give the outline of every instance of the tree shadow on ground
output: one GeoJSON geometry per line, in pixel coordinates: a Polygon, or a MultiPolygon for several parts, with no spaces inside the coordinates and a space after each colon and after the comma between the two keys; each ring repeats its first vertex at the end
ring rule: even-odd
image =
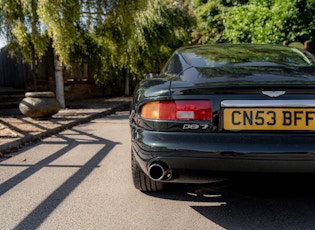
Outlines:
{"type": "MultiPolygon", "coordinates": [[[[49,164],[68,153],[70,151],[80,145],[88,144],[91,145],[95,144],[104,146],[100,150],[93,155],[85,164],[78,166],[79,165],[71,166],[72,165],[62,167],[78,167],[79,169],[51,194],[26,216],[14,229],[37,229],[51,213],[55,210],[57,206],[61,204],[75,188],[79,186],[84,179],[91,174],[91,173],[115,146],[120,143],[113,142],[109,140],[84,132],[78,130],[72,129],[75,134],[74,135],[86,136],[89,140],[85,141],[81,139],[78,141],[74,138],[70,138],[62,134],[56,135],[56,137],[59,141],[49,143],[52,144],[66,144],[64,147],[52,154],[36,163],[31,165],[27,165],[27,168],[9,179],[0,184],[0,196],[4,194],[36,173],[45,167],[50,167],[49,164]]],[[[21,165],[9,165],[2,162],[0,166],[9,167],[15,167],[21,165]]],[[[26,150],[22,150],[19,154],[26,150]]]]}

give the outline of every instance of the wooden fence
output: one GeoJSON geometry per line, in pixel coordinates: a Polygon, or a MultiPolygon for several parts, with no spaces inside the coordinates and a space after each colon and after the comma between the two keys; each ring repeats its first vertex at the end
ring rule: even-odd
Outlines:
{"type": "Polygon", "coordinates": [[[10,57],[9,53],[7,52],[6,48],[2,48],[0,51],[0,87],[8,87],[18,89],[25,89],[26,85],[25,84],[26,75],[25,68],[24,64],[20,61],[18,59],[22,60],[20,58],[16,58],[10,57]]]}

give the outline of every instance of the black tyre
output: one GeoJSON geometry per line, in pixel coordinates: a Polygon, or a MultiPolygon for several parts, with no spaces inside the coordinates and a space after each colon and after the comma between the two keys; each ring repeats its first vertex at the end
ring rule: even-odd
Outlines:
{"type": "Polygon", "coordinates": [[[163,183],[151,180],[142,170],[134,158],[134,154],[132,153],[131,152],[131,156],[132,174],[133,182],[135,187],[139,190],[145,192],[151,192],[162,191],[164,187],[163,183]]]}

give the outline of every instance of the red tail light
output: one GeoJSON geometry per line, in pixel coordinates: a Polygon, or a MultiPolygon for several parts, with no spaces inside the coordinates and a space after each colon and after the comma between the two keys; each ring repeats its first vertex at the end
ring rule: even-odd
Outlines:
{"type": "Polygon", "coordinates": [[[141,116],[144,118],[159,120],[212,120],[212,115],[211,102],[207,100],[173,100],[171,101],[158,101],[150,102],[144,105],[141,110],[141,116]]]}

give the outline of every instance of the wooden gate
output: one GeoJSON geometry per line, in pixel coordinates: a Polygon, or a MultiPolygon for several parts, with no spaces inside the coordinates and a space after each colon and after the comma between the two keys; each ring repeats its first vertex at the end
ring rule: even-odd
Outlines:
{"type": "Polygon", "coordinates": [[[25,67],[21,60],[21,58],[15,58],[11,57],[5,47],[0,50],[0,87],[7,87],[19,89],[25,89],[25,67]]]}

